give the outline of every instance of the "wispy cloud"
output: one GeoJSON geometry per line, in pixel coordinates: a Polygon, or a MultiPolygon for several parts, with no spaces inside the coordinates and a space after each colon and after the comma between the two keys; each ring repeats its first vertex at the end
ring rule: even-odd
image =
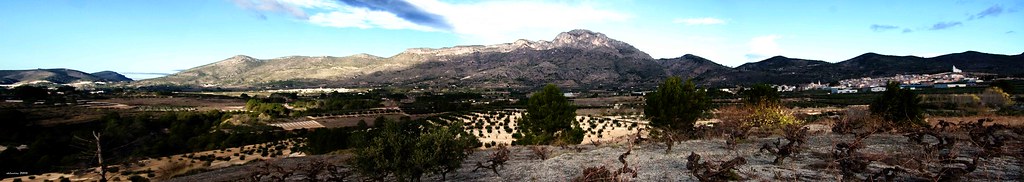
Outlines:
{"type": "Polygon", "coordinates": [[[679,18],[675,19],[672,21],[673,23],[691,25],[712,25],[723,24],[727,23],[723,20],[717,18],[709,17],[706,17],[702,18],[686,18],[688,19],[679,18]]]}
{"type": "Polygon", "coordinates": [[[963,25],[961,22],[957,21],[951,21],[949,22],[939,22],[932,25],[929,29],[930,30],[941,30],[963,25]]]}
{"type": "Polygon", "coordinates": [[[291,4],[285,2],[274,0],[233,0],[234,4],[238,6],[243,9],[249,10],[256,13],[257,17],[261,19],[266,19],[265,13],[285,13],[295,18],[301,19],[305,19],[309,16],[302,9],[291,4]]]}
{"type": "Polygon", "coordinates": [[[385,1],[377,0],[338,0],[350,6],[364,8],[375,11],[382,11],[390,13],[399,18],[421,25],[442,30],[448,30],[452,29],[452,25],[450,25],[444,17],[427,11],[404,0],[389,0],[385,1]]]}
{"type": "Polygon", "coordinates": [[[874,24],[870,26],[870,30],[871,29],[876,32],[880,32],[892,30],[897,29],[899,29],[899,26],[889,25],[874,24]]]}
{"type": "Polygon", "coordinates": [[[776,40],[781,38],[781,36],[775,35],[766,35],[752,38],[748,43],[749,49],[748,53],[744,55],[751,61],[758,60],[762,58],[770,56],[781,55],[783,51],[778,44],[776,40]]]}
{"type": "Polygon", "coordinates": [[[371,28],[394,29],[408,29],[426,31],[435,31],[437,28],[421,25],[408,21],[388,12],[371,10],[362,8],[342,7],[331,12],[319,13],[309,17],[309,22],[318,25],[331,27],[350,28],[348,27],[367,29],[371,28]]]}
{"type": "Polygon", "coordinates": [[[1005,34],[1012,34],[1016,32],[1014,31],[1009,31],[1005,32],[1005,34]]]}
{"type": "Polygon", "coordinates": [[[910,33],[914,31],[908,28],[904,28],[902,31],[902,33],[910,33]]]}
{"type": "Polygon", "coordinates": [[[994,5],[976,14],[971,16],[968,20],[981,19],[987,17],[993,17],[998,16],[1004,12],[1004,10],[1001,5],[994,5]]]}
{"type": "Polygon", "coordinates": [[[268,12],[287,12],[314,25],[343,28],[382,29],[402,29],[424,31],[443,31],[457,34],[469,43],[495,43],[530,37],[549,37],[554,33],[579,28],[586,28],[608,22],[621,22],[631,18],[630,15],[591,6],[593,3],[577,2],[515,1],[444,2],[439,0],[388,0],[384,1],[374,0],[234,0],[240,7],[261,13],[268,12]]]}

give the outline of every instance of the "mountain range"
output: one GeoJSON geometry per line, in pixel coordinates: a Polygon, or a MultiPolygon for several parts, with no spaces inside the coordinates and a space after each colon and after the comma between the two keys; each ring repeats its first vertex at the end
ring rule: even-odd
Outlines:
{"type": "Polygon", "coordinates": [[[167,85],[190,86],[212,86],[229,88],[278,87],[288,86],[293,87],[375,87],[392,86],[426,88],[459,87],[486,88],[534,88],[550,83],[565,87],[583,89],[651,88],[668,76],[692,78],[702,85],[715,86],[746,85],[755,83],[796,84],[815,82],[828,82],[852,78],[892,76],[896,74],[918,74],[948,72],[954,66],[969,72],[981,72],[1005,75],[1024,75],[1024,55],[1000,55],[970,51],[929,58],[910,56],[896,56],[868,53],[837,63],[778,56],[732,68],[695,55],[687,54],[677,58],[655,59],[627,43],[610,38],[601,33],[585,30],[573,30],[559,34],[551,41],[517,40],[511,43],[488,45],[459,46],[443,48],[412,48],[390,57],[382,57],[366,54],[359,54],[343,57],[321,56],[293,56],[270,59],[261,59],[240,55],[166,76],[133,82],[137,86],[167,85]]]}
{"type": "Polygon", "coordinates": [[[59,84],[73,83],[79,81],[91,81],[114,82],[120,82],[131,81],[133,80],[118,73],[111,71],[104,71],[93,73],[86,73],[81,71],[70,69],[33,69],[31,70],[0,70],[0,84],[9,84],[24,83],[38,81],[46,81],[59,84]]]}

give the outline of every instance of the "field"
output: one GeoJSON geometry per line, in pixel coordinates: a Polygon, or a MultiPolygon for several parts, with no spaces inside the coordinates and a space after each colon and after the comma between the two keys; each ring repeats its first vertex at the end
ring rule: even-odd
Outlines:
{"type": "MultiPolygon", "coordinates": [[[[523,110],[497,110],[499,111],[475,112],[466,114],[443,117],[431,122],[438,123],[463,122],[467,132],[477,136],[480,142],[484,143],[484,148],[489,148],[499,145],[510,145],[513,140],[512,134],[518,132],[517,128],[517,122],[521,120],[523,116],[523,110]]],[[[617,140],[621,140],[621,137],[627,136],[641,128],[645,128],[647,124],[643,121],[615,116],[592,117],[588,116],[577,116],[576,119],[580,126],[586,133],[583,142],[585,144],[596,142],[603,142],[617,140]]]]}
{"type": "MultiPolygon", "coordinates": [[[[158,180],[166,180],[179,175],[194,174],[221,168],[245,164],[254,161],[271,160],[284,158],[305,156],[305,154],[292,150],[301,145],[296,140],[284,140],[286,141],[273,142],[216,150],[206,151],[153,158],[142,159],[125,165],[109,166],[120,170],[116,172],[108,172],[107,178],[113,181],[126,180],[133,175],[145,176],[158,180]],[[266,151],[265,155],[262,151],[266,151]]],[[[97,168],[77,170],[73,173],[49,173],[19,177],[24,181],[42,181],[46,180],[57,181],[62,177],[75,181],[97,181],[100,177],[97,168]]],[[[14,178],[0,180],[0,182],[12,182],[14,178]]]]}
{"type": "MultiPolygon", "coordinates": [[[[630,151],[624,158],[629,167],[636,171],[636,176],[624,178],[632,181],[699,181],[688,168],[690,154],[697,154],[709,165],[717,165],[740,156],[744,162],[734,168],[733,172],[741,181],[841,181],[872,178],[884,180],[886,172],[895,169],[891,176],[893,181],[933,181],[947,174],[956,174],[960,180],[973,181],[1019,181],[1024,178],[1023,160],[1024,144],[1021,140],[1008,140],[997,155],[984,155],[988,150],[970,142],[971,138],[966,127],[944,132],[958,141],[946,149],[930,151],[926,148],[939,141],[932,139],[924,139],[925,145],[915,142],[903,133],[877,133],[868,135],[860,140],[853,134],[832,133],[830,123],[809,124],[808,136],[800,151],[790,156],[777,165],[774,161],[777,155],[760,149],[763,145],[786,139],[779,134],[752,137],[741,141],[734,147],[729,146],[725,137],[714,137],[678,142],[669,153],[663,144],[655,142],[642,142],[630,148],[629,139],[562,147],[550,146],[510,146],[509,160],[495,173],[489,170],[474,170],[478,162],[484,162],[500,149],[494,148],[475,150],[455,173],[443,180],[438,176],[428,176],[425,181],[565,181],[582,176],[584,168],[604,166],[613,171],[624,166],[618,160],[625,152],[630,151]],[[852,151],[853,156],[845,156],[843,145],[851,142],[864,144],[859,149],[852,151]],[[854,170],[847,159],[864,162],[863,169],[854,170]],[[540,157],[534,147],[547,148],[547,158],[540,157]],[[975,167],[968,172],[969,165],[975,167]]],[[[344,152],[336,154],[311,156],[278,160],[273,163],[293,171],[291,177],[297,180],[305,178],[304,172],[321,160],[342,168],[336,173],[358,178],[344,161],[351,157],[351,153],[344,152]]],[[[174,179],[170,181],[187,181],[201,179],[208,181],[233,181],[250,178],[263,168],[264,163],[250,163],[174,179]]],[[[1010,138],[1024,138],[1021,131],[1001,130],[998,135],[1010,138]]],[[[994,121],[1021,126],[1024,122],[1017,120],[1003,121],[994,121]]],[[[493,115],[501,118],[518,116],[513,112],[493,115]]],[[[960,121],[966,121],[972,118],[948,118],[960,121]]],[[[469,115],[484,117],[480,112],[469,115]]]]}
{"type": "Polygon", "coordinates": [[[97,100],[95,101],[99,102],[121,104],[125,105],[123,109],[133,108],[141,110],[158,111],[205,111],[210,110],[233,111],[242,110],[246,104],[244,100],[236,99],[200,98],[186,97],[148,97],[146,98],[116,98],[97,100]]]}

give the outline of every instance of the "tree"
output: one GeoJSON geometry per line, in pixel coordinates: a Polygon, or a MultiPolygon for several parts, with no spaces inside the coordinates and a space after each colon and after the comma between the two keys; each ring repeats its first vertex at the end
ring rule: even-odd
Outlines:
{"type": "Polygon", "coordinates": [[[100,182],[107,182],[107,166],[104,162],[102,140],[101,141],[102,134],[92,131],[92,139],[84,139],[77,136],[73,137],[80,142],[79,144],[85,147],[80,147],[87,150],[83,151],[86,156],[95,156],[98,163],[98,167],[100,174],[100,182]]]}
{"type": "Polygon", "coordinates": [[[748,90],[743,90],[740,94],[743,96],[746,103],[745,109],[749,114],[746,119],[749,126],[766,127],[779,127],[785,125],[794,124],[798,122],[786,108],[780,103],[780,95],[777,89],[774,88],[770,85],[761,83],[754,85],[748,90]]]}
{"type": "Polygon", "coordinates": [[[871,103],[870,107],[870,111],[874,114],[879,116],[885,120],[893,123],[898,126],[910,126],[914,125],[919,126],[926,126],[922,110],[920,104],[921,98],[909,90],[900,88],[898,82],[889,82],[886,87],[887,90],[884,92],[871,103]]]}
{"type": "Polygon", "coordinates": [[[657,130],[652,131],[652,136],[660,138],[668,145],[667,151],[671,151],[671,147],[681,134],[692,134],[693,126],[697,119],[706,114],[710,109],[710,100],[706,95],[704,91],[698,89],[691,80],[687,80],[684,85],[680,77],[670,77],[653,92],[647,95],[646,100],[646,105],[644,109],[645,116],[651,120],[650,125],[657,130]]]}
{"type": "Polygon", "coordinates": [[[13,91],[15,96],[25,101],[25,103],[30,104],[38,100],[46,99],[48,96],[48,92],[46,88],[26,85],[22,85],[14,88],[13,91]]]}
{"type": "Polygon", "coordinates": [[[533,94],[530,98],[527,105],[527,112],[519,126],[522,134],[512,143],[518,145],[531,145],[538,144],[545,145],[554,143],[567,144],[578,144],[582,141],[584,132],[579,126],[575,119],[575,115],[576,107],[566,98],[558,87],[550,83],[540,92],[533,94]]]}
{"type": "Polygon", "coordinates": [[[997,80],[991,83],[992,88],[993,87],[997,87],[999,88],[1006,93],[1011,94],[1015,94],[1016,92],[1013,83],[1007,80],[997,80]]]}
{"type": "Polygon", "coordinates": [[[778,102],[780,97],[777,89],[771,87],[770,85],[761,83],[762,84],[757,84],[752,86],[749,90],[744,90],[740,93],[744,98],[746,102],[751,104],[766,103],[773,103],[778,102]]]}
{"type": "Polygon", "coordinates": [[[392,121],[385,121],[367,145],[355,149],[355,168],[366,176],[378,181],[382,181],[387,177],[392,175],[399,181],[413,180],[417,181],[425,174],[440,174],[444,178],[447,174],[456,170],[461,167],[461,163],[467,158],[472,149],[479,146],[478,139],[463,130],[461,123],[456,123],[450,126],[424,126],[426,130],[419,132],[420,125],[416,125],[413,121],[400,122],[392,121]]]}
{"type": "Polygon", "coordinates": [[[453,172],[460,168],[462,163],[469,155],[473,148],[479,146],[479,140],[474,136],[464,131],[461,122],[457,122],[450,126],[441,126],[430,129],[428,132],[421,135],[416,142],[412,158],[413,164],[417,167],[433,174],[440,174],[442,177],[442,181],[444,181],[448,173],[453,172]]]}
{"type": "Polygon", "coordinates": [[[980,94],[978,96],[983,105],[993,108],[998,108],[996,109],[1002,108],[1013,105],[1015,103],[1012,99],[1009,94],[999,87],[991,87],[986,89],[980,94]]]}

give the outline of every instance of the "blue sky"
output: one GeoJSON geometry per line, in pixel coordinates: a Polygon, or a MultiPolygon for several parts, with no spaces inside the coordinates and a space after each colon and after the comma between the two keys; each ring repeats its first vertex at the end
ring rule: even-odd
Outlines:
{"type": "Polygon", "coordinates": [[[386,57],[399,53],[407,48],[489,44],[511,42],[517,39],[552,40],[558,33],[580,28],[604,33],[610,37],[629,43],[657,58],[672,58],[692,53],[731,67],[777,55],[834,62],[845,60],[867,52],[928,57],[971,50],[1002,54],[1021,54],[1024,49],[1024,1],[949,0],[861,1],[703,1],[699,0],[673,1],[607,0],[497,1],[398,0],[387,3],[370,0],[209,0],[205,1],[53,0],[15,0],[0,2],[0,69],[70,68],[90,72],[109,70],[125,73],[132,78],[150,78],[158,75],[143,73],[168,73],[214,62],[239,54],[262,58],[273,58],[296,55],[315,56],[342,56],[365,53],[386,57]]]}

